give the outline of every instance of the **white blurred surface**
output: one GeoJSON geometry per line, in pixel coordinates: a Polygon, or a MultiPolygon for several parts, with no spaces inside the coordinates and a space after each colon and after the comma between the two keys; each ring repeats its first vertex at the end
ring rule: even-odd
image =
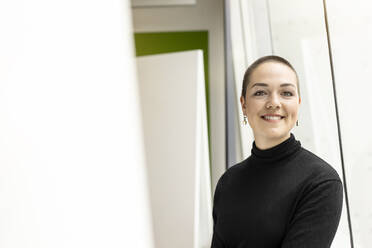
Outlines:
{"type": "Polygon", "coordinates": [[[129,4],[126,0],[100,1],[74,0],[57,1],[35,0],[30,1],[6,0],[0,2],[0,220],[0,247],[8,248],[19,247],[153,247],[145,177],[140,116],[138,103],[129,4]]]}
{"type": "Polygon", "coordinates": [[[330,29],[334,60],[334,64],[338,102],[340,115],[342,138],[347,176],[350,207],[354,241],[354,247],[366,248],[371,246],[372,240],[372,199],[370,191],[372,184],[372,134],[370,131],[372,119],[370,113],[370,108],[372,105],[372,85],[370,81],[370,77],[372,66],[371,55],[372,57],[372,18],[371,13],[372,5],[370,1],[365,0],[347,1],[343,0],[339,1],[329,0],[327,2],[330,29]]]}

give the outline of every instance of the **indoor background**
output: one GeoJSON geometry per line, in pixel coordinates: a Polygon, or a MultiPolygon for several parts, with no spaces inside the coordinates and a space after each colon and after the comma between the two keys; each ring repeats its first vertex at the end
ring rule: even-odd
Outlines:
{"type": "Polygon", "coordinates": [[[249,156],[253,138],[250,128],[244,125],[239,100],[243,74],[248,65],[261,56],[273,54],[288,58],[299,74],[302,102],[299,115],[299,125],[292,130],[303,146],[323,158],[336,169],[344,183],[344,205],[339,227],[332,248],[368,248],[372,242],[372,199],[369,192],[372,175],[372,141],[370,109],[372,102],[370,75],[372,68],[372,28],[371,3],[366,0],[311,0],[101,0],[0,0],[0,247],[120,247],[199,248],[210,247],[213,226],[212,215],[214,189],[220,176],[231,166],[249,156]]]}

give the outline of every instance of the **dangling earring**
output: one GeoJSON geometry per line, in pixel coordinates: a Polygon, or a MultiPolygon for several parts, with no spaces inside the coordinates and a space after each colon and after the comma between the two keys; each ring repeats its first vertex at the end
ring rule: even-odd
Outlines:
{"type": "Polygon", "coordinates": [[[296,122],[296,126],[298,126],[298,119],[296,122]]]}
{"type": "Polygon", "coordinates": [[[248,121],[247,123],[247,117],[248,116],[244,115],[244,120],[243,121],[244,125],[247,125],[248,121]]]}

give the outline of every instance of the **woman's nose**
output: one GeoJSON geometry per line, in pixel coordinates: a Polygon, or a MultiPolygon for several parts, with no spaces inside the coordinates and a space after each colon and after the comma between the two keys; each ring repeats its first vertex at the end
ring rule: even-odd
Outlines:
{"type": "Polygon", "coordinates": [[[281,106],[280,98],[275,94],[271,94],[271,96],[270,96],[266,105],[266,108],[272,108],[277,109],[275,108],[280,108],[281,106]]]}

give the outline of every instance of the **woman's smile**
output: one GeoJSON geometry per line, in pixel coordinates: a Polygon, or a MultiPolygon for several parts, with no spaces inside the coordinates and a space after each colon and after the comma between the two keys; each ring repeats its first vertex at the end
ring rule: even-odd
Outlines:
{"type": "Polygon", "coordinates": [[[267,115],[262,115],[261,118],[265,121],[269,122],[270,123],[277,123],[281,121],[281,120],[285,118],[284,116],[280,115],[273,115],[265,114],[267,115]]]}

